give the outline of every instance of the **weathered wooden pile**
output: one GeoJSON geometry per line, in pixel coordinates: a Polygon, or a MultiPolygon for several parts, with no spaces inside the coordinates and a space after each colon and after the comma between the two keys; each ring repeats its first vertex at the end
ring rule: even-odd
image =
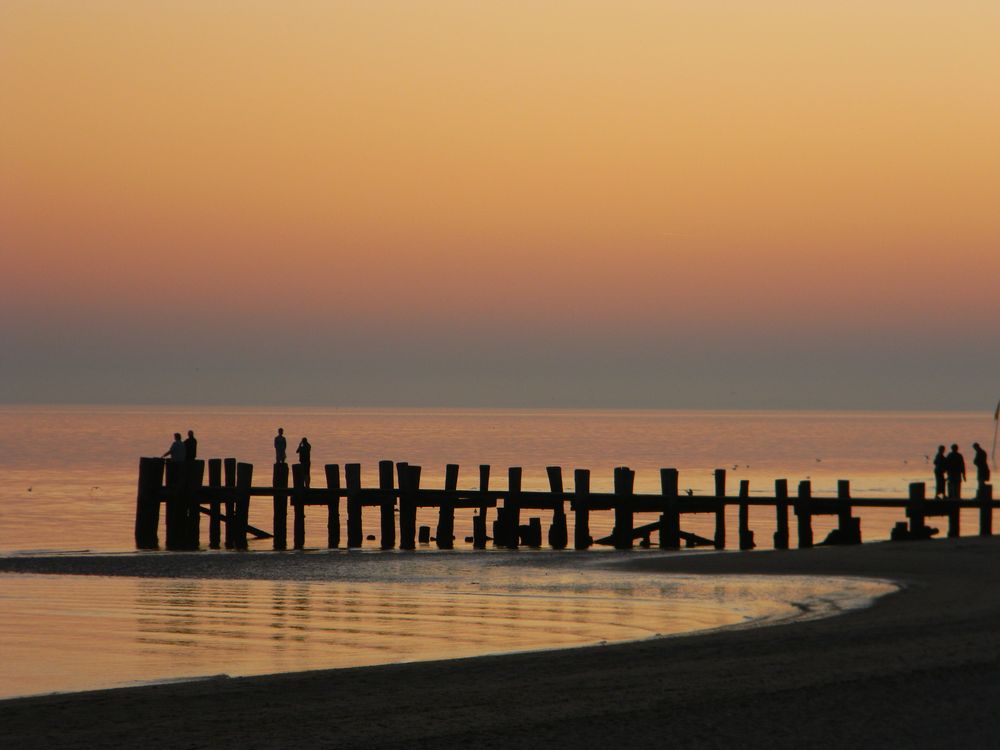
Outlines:
{"type": "Polygon", "coordinates": [[[705,545],[726,548],[726,506],[738,506],[739,546],[743,551],[756,547],[749,521],[750,506],[773,506],[776,516],[775,549],[789,548],[789,511],[796,516],[798,548],[813,547],[812,518],[819,515],[836,515],[839,524],[823,543],[860,544],[862,526],[854,508],[903,508],[908,521],[895,524],[892,539],[921,539],[937,532],[925,524],[929,517],[948,517],[948,536],[960,536],[960,510],[971,507],[979,510],[981,535],[992,535],[993,512],[1000,504],[992,498],[992,485],[981,487],[976,500],[926,500],[924,483],[913,483],[907,499],[852,498],[848,480],[838,481],[838,498],[813,498],[811,481],[799,482],[795,498],[789,496],[787,479],[775,480],[773,497],[750,497],[748,479],[740,482],[738,496],[726,495],[726,470],[716,469],[714,496],[679,495],[677,469],[660,469],[660,494],[634,493],[635,472],[627,467],[615,467],[612,493],[591,492],[589,469],[574,470],[572,492],[564,488],[562,467],[547,467],[549,491],[522,491],[522,468],[508,468],[506,489],[490,489],[491,466],[480,465],[477,488],[459,489],[459,465],[448,464],[443,489],[421,488],[421,467],[403,462],[379,461],[379,487],[362,487],[361,464],[345,464],[342,484],[339,464],[324,466],[326,488],[313,488],[304,465],[274,464],[270,486],[253,486],[253,464],[237,462],[235,458],[173,462],[143,457],[140,461],[135,528],[136,546],[140,549],[159,549],[160,507],[165,504],[166,549],[191,551],[201,546],[201,516],[209,517],[209,548],[247,549],[249,536],[273,540],[273,549],[287,550],[287,515],[289,504],[293,511],[293,548],[305,548],[305,506],[326,506],[328,548],[341,545],[341,497],[346,500],[346,547],[360,548],[365,538],[361,513],[366,505],[380,510],[380,548],[391,549],[397,547],[408,551],[432,540],[430,526],[417,527],[417,508],[438,508],[438,520],[433,539],[440,550],[454,548],[456,511],[471,510],[473,535],[468,539],[477,550],[490,544],[502,548],[543,546],[542,518],[533,516],[523,523],[523,511],[539,510],[552,512],[546,543],[555,550],[569,546],[567,509],[574,514],[573,548],[582,550],[599,543],[629,550],[636,543],[649,547],[654,533],[661,549],[705,545]],[[273,530],[269,533],[248,524],[251,497],[271,497],[273,505],[273,530]],[[682,518],[689,514],[714,514],[715,532],[711,539],[682,530],[682,518]],[[614,512],[612,535],[594,540],[590,530],[591,512],[614,512]],[[635,515],[656,515],[653,521],[636,527],[635,515]],[[487,524],[491,508],[496,513],[491,525],[487,524]]]}

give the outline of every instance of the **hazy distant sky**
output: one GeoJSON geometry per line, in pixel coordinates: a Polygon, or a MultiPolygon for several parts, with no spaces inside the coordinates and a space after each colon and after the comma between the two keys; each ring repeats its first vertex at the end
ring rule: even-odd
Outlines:
{"type": "Polygon", "coordinates": [[[0,402],[116,402],[281,404],[992,409],[1000,390],[1000,3],[984,0],[721,1],[255,0],[3,0],[0,17],[0,402]]]}

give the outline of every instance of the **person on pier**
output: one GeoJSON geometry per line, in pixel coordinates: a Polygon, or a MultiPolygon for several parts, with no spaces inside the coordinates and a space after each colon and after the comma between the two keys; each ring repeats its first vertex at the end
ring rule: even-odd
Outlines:
{"type": "Polygon", "coordinates": [[[962,483],[966,478],[966,470],[964,458],[958,449],[958,444],[952,444],[951,451],[946,458],[947,468],[948,498],[955,500],[961,499],[961,487],[962,483]]]}
{"type": "Polygon", "coordinates": [[[944,499],[946,496],[946,486],[947,458],[945,452],[946,449],[944,445],[939,445],[938,449],[933,461],[935,484],[935,499],[944,499]]]}
{"type": "Polygon", "coordinates": [[[279,427],[277,431],[277,434],[274,439],[275,459],[275,463],[286,463],[286,452],[287,442],[284,436],[283,428],[279,427]]]}
{"type": "Polygon", "coordinates": [[[989,482],[991,475],[987,454],[977,441],[973,446],[975,452],[975,456],[973,462],[977,469],[977,491],[981,492],[985,484],[989,482]]]}
{"type": "Polygon", "coordinates": [[[174,440],[168,450],[161,456],[164,458],[169,457],[170,461],[175,462],[184,462],[186,455],[186,451],[184,442],[182,442],[180,433],[174,433],[174,440]]]}
{"type": "Polygon", "coordinates": [[[299,445],[296,450],[299,456],[299,462],[302,467],[303,486],[307,488],[310,487],[311,446],[306,437],[302,437],[299,445]]]}
{"type": "Polygon", "coordinates": [[[197,452],[197,440],[194,435],[193,430],[188,430],[188,437],[183,442],[185,450],[185,461],[192,462],[196,460],[197,452]]]}

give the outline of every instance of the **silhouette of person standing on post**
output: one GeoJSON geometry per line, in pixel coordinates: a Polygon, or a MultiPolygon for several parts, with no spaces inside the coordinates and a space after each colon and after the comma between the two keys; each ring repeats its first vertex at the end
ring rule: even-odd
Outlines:
{"type": "Polygon", "coordinates": [[[170,462],[183,462],[186,457],[186,450],[184,442],[182,442],[180,433],[174,433],[174,440],[169,449],[161,456],[165,458],[169,456],[170,462]]]}
{"type": "Polygon", "coordinates": [[[937,452],[933,460],[935,483],[935,499],[942,499],[946,497],[946,485],[947,459],[945,453],[946,449],[944,445],[939,445],[937,452]]]}
{"type": "Polygon", "coordinates": [[[966,469],[964,459],[961,453],[959,453],[957,444],[952,444],[951,451],[946,458],[947,465],[948,495],[949,499],[957,500],[961,498],[961,486],[966,477],[966,469]]]}
{"type": "Polygon", "coordinates": [[[283,428],[278,427],[277,434],[274,439],[275,457],[275,463],[286,463],[286,452],[287,442],[283,432],[283,428]]]}
{"type": "Polygon", "coordinates": [[[307,488],[310,487],[311,448],[311,445],[304,436],[296,450],[299,455],[299,462],[302,467],[303,486],[307,488]]]}
{"type": "Polygon", "coordinates": [[[977,442],[973,444],[975,455],[973,462],[977,469],[977,483],[978,481],[977,494],[982,491],[984,485],[989,482],[991,475],[986,451],[977,442]]]}
{"type": "Polygon", "coordinates": [[[189,430],[187,434],[189,436],[183,442],[185,450],[185,456],[184,460],[188,462],[192,462],[196,460],[197,452],[197,440],[194,435],[193,430],[189,430]]]}

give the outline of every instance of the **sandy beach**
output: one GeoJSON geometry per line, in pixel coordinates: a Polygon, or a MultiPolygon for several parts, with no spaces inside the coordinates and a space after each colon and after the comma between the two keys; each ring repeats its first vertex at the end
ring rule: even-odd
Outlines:
{"type": "MultiPolygon", "coordinates": [[[[717,574],[781,574],[870,577],[899,582],[901,592],[879,599],[872,607],[825,619],[591,648],[245,678],[217,678],[193,682],[0,701],[0,742],[5,747],[275,747],[316,745],[326,747],[513,747],[693,743],[703,746],[838,747],[848,743],[913,747],[994,747],[1000,734],[996,708],[1000,695],[1000,539],[966,538],[915,543],[878,543],[849,548],[666,556],[642,554],[608,556],[608,564],[650,572],[717,574]]],[[[90,573],[149,575],[168,567],[170,557],[95,557],[90,573]]],[[[0,559],[0,571],[68,572],[56,557],[0,559]]]]}

